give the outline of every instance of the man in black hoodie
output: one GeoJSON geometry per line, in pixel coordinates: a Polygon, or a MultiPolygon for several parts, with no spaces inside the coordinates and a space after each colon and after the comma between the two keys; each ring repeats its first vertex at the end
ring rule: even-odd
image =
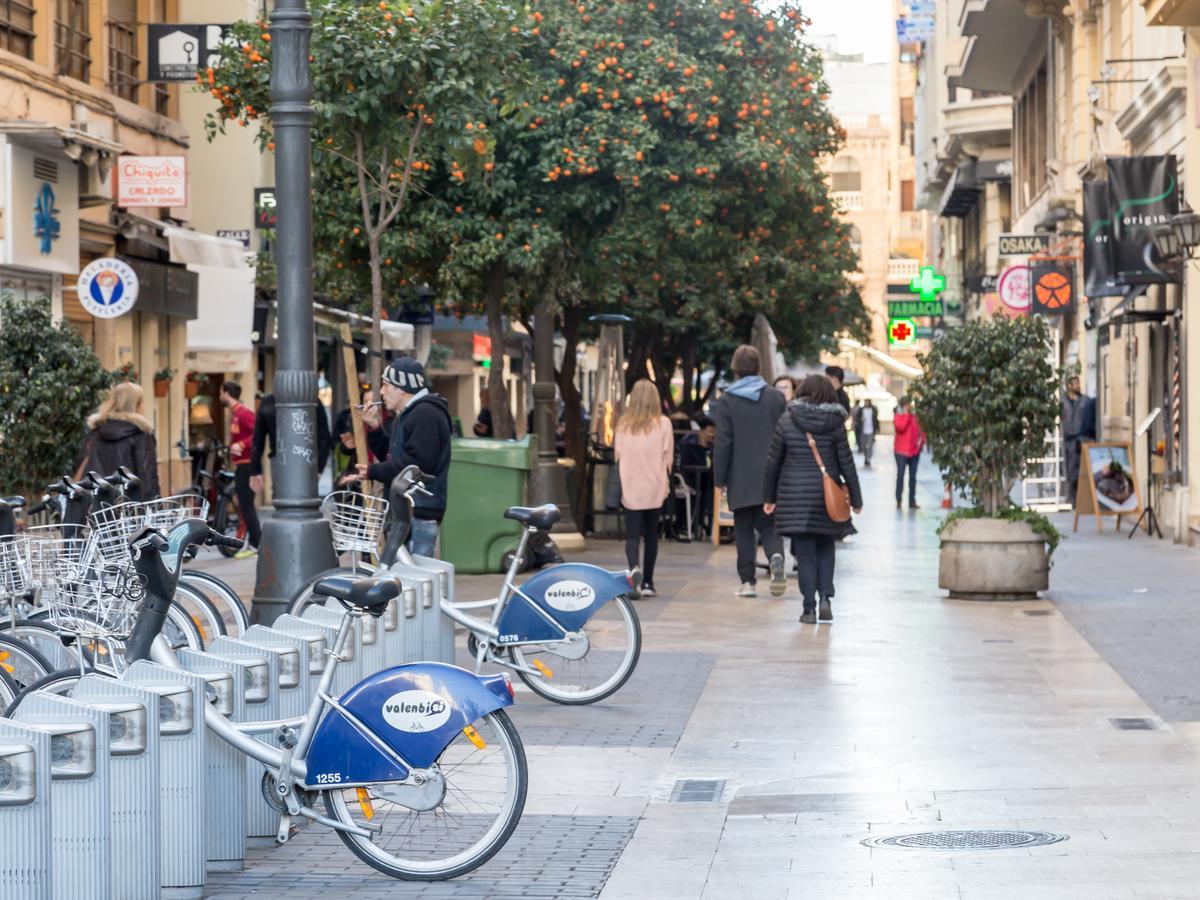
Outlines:
{"type": "Polygon", "coordinates": [[[364,422],[373,429],[368,437],[376,457],[387,461],[357,466],[358,477],[382,482],[387,486],[407,465],[416,465],[435,480],[426,486],[432,497],[418,496],[414,504],[410,549],[416,556],[435,556],[441,521],[446,510],[451,449],[451,420],[445,398],[428,392],[423,366],[414,358],[402,357],[388,364],[382,375],[381,396],[384,405],[396,415],[386,449],[383,445],[384,431],[379,426],[379,409],[374,407],[364,411],[364,422]]]}

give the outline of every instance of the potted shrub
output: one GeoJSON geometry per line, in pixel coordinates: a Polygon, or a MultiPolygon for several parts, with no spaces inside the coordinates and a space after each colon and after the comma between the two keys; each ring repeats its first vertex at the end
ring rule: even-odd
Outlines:
{"type": "Polygon", "coordinates": [[[163,398],[168,396],[170,383],[175,372],[168,368],[162,368],[155,373],[154,378],[154,386],[155,396],[159,398],[163,398]]]}
{"type": "Polygon", "coordinates": [[[949,330],[920,361],[924,374],[911,391],[918,420],[928,436],[935,462],[951,487],[966,494],[972,506],[950,513],[940,529],[939,586],[958,599],[1029,599],[1048,587],[1049,557],[1061,536],[1048,519],[1038,513],[1017,507],[1009,500],[1014,485],[1033,468],[1029,460],[1046,455],[1046,436],[1056,428],[1060,404],[1058,374],[1048,360],[1050,332],[1043,318],[996,318],[949,330]]]}
{"type": "Polygon", "coordinates": [[[139,381],[139,374],[131,361],[122,365],[118,369],[111,372],[111,379],[112,383],[129,382],[135,382],[139,381]]]}
{"type": "Polygon", "coordinates": [[[207,382],[208,378],[205,374],[194,371],[189,371],[186,376],[184,385],[186,398],[191,399],[198,395],[203,384],[207,382]]]}

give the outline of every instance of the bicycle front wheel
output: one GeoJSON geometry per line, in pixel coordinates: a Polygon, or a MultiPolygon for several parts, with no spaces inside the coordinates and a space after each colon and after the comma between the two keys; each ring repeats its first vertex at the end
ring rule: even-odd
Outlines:
{"type": "Polygon", "coordinates": [[[250,626],[249,616],[239,594],[226,582],[208,572],[196,570],[186,570],[181,573],[180,582],[201,590],[218,610],[225,625],[225,633],[233,637],[241,637],[250,626]]]}
{"type": "Polygon", "coordinates": [[[510,650],[520,678],[536,693],[546,699],[566,705],[585,705],[608,697],[621,688],[634,671],[640,654],[641,642],[640,622],[630,600],[619,597],[600,608],[579,631],[585,641],[565,642],[511,646],[510,650]],[[537,670],[535,675],[525,669],[537,670]]]}
{"type": "Polygon", "coordinates": [[[471,725],[471,731],[461,731],[434,764],[447,783],[442,803],[429,811],[417,812],[389,799],[394,783],[380,783],[361,788],[348,788],[325,791],[325,802],[331,818],[373,831],[371,839],[340,831],[336,832],[356,856],[375,869],[394,878],[417,881],[445,880],[470,872],[490,859],[505,844],[519,821],[526,799],[528,772],[522,743],[508,715],[501,709],[485,715],[471,725]]]}

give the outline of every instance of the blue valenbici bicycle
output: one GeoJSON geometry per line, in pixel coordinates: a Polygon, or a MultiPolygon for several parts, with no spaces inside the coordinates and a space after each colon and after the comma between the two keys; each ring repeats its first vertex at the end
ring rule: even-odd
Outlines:
{"type": "MultiPolygon", "coordinates": [[[[401,592],[400,580],[388,575],[368,579],[324,578],[313,587],[318,596],[338,599],[346,611],[307,714],[300,719],[270,723],[232,723],[210,704],[205,710],[207,728],[264,767],[263,794],[281,815],[277,841],[288,841],[293,821],[304,818],[333,829],[361,861],[390,876],[411,881],[454,878],[483,864],[502,847],[520,820],[529,780],[522,742],[504,709],[513,703],[513,688],[505,675],[482,677],[443,663],[417,663],[393,667],[368,677],[338,698],[330,695],[334,674],[345,653],[356,617],[379,616],[401,592]],[[278,747],[263,744],[252,735],[273,732],[278,747]]],[[[145,584],[144,598],[124,650],[127,661],[148,659],[177,668],[175,653],[161,636],[185,554],[194,546],[232,541],[200,519],[189,519],[164,534],[149,528],[131,541],[134,568],[145,584]]]]}
{"type": "MultiPolygon", "coordinates": [[[[441,599],[441,612],[468,631],[467,646],[479,672],[485,662],[511,669],[539,696],[566,705],[590,704],[612,695],[624,685],[637,666],[641,647],[641,625],[629,597],[638,586],[630,571],[609,571],[590,564],[564,563],[546,568],[519,585],[515,582],[533,536],[551,529],[561,515],[555,506],[511,507],[503,515],[523,525],[519,546],[511,558],[499,596],[481,601],[453,603],[441,599]]],[[[413,556],[405,545],[411,526],[413,495],[426,492],[423,483],[431,478],[410,465],[397,476],[390,487],[390,503],[367,495],[333,513],[344,517],[333,530],[361,530],[359,548],[373,548],[378,533],[365,526],[390,514],[390,529],[376,565],[353,558],[352,565],[322,573],[293,598],[288,611],[299,616],[306,605],[319,600],[315,588],[320,579],[331,575],[352,576],[365,571],[382,572],[397,564],[412,566],[440,562],[413,556]]]]}

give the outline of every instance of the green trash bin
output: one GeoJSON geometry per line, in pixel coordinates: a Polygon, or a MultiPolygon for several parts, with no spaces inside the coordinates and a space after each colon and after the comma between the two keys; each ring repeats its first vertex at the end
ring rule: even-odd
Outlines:
{"type": "Polygon", "coordinates": [[[507,507],[525,504],[528,476],[536,464],[536,437],[528,436],[518,441],[479,438],[453,438],[448,490],[448,507],[441,527],[441,556],[455,565],[457,571],[470,574],[501,572],[503,554],[516,547],[520,537],[521,525],[502,516],[507,507]]]}

